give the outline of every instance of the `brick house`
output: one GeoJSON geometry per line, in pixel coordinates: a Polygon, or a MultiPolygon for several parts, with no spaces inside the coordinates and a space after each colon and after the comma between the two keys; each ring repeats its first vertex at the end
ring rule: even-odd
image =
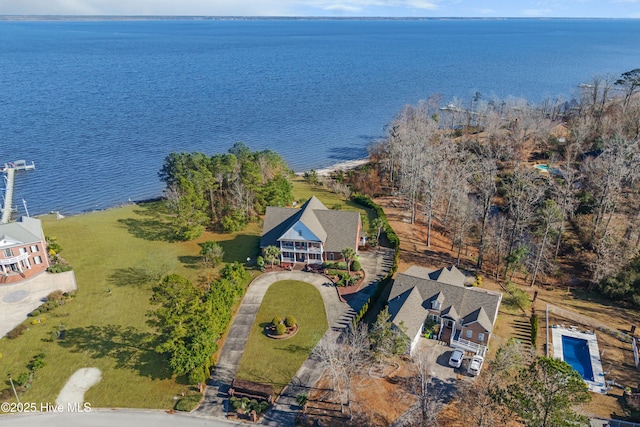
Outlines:
{"type": "Polygon", "coordinates": [[[268,207],[265,216],[262,236],[260,242],[260,247],[262,251],[269,246],[277,246],[281,251],[280,259],[281,263],[292,263],[319,264],[325,261],[337,261],[342,259],[341,251],[349,246],[357,252],[360,239],[361,225],[360,213],[356,212],[329,210],[313,195],[309,200],[299,208],[268,207]]]}
{"type": "Polygon", "coordinates": [[[0,225],[0,283],[16,283],[34,276],[46,270],[49,266],[46,243],[40,220],[35,218],[21,217],[18,221],[0,225]]]}
{"type": "Polygon", "coordinates": [[[388,301],[389,312],[394,325],[404,330],[411,340],[411,351],[413,351],[423,331],[424,324],[429,320],[440,325],[438,338],[452,346],[484,356],[489,342],[502,298],[501,293],[465,285],[466,278],[462,272],[453,266],[436,270],[413,266],[396,276],[388,301]]]}

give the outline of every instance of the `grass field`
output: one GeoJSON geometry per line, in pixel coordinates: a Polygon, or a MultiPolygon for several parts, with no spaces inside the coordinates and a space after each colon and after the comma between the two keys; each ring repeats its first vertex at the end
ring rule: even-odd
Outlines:
{"type": "MultiPolygon", "coordinates": [[[[29,331],[14,340],[0,339],[0,376],[5,382],[0,389],[9,388],[8,373],[14,378],[27,370],[27,364],[37,354],[44,352],[46,366],[38,371],[30,389],[21,396],[22,401],[53,402],[68,378],[80,367],[98,367],[102,372],[102,380],[88,391],[85,398],[95,407],[171,408],[174,404],[173,397],[189,387],[169,374],[166,360],[154,352],[150,341],[152,330],[146,323],[152,284],[157,277],[167,273],[177,273],[193,281],[209,280],[217,274],[216,269],[204,269],[200,263],[198,243],[209,240],[217,241],[224,247],[224,262],[245,262],[248,256],[254,263],[259,250],[258,245],[262,223],[252,223],[243,231],[233,234],[206,233],[194,242],[173,242],[163,218],[162,203],[154,202],[140,205],[132,205],[65,218],[59,221],[53,215],[42,217],[45,235],[56,238],[63,249],[61,255],[74,267],[78,288],[76,299],[46,314],[44,323],[32,326],[27,320],[29,331]],[[64,339],[54,339],[53,333],[62,327],[66,330],[64,339]]],[[[294,185],[296,198],[307,198],[315,193],[329,208],[338,202],[346,209],[365,211],[321,187],[311,187],[300,178],[294,185]]],[[[294,351],[298,365],[307,357],[303,348],[294,351]]],[[[304,328],[296,340],[304,338],[312,329],[304,328]]],[[[321,299],[314,304],[324,313],[321,299]]],[[[298,318],[305,319],[304,313],[298,318]]]]}
{"type": "Polygon", "coordinates": [[[42,217],[45,235],[56,237],[63,248],[62,254],[74,267],[79,290],[75,299],[47,314],[45,323],[29,326],[30,330],[15,340],[0,339],[0,376],[5,380],[10,372],[14,378],[27,370],[26,366],[34,355],[44,352],[46,366],[38,371],[32,387],[22,395],[21,401],[54,402],[60,389],[75,370],[84,367],[97,367],[103,372],[101,381],[87,392],[86,400],[96,407],[170,408],[175,404],[172,397],[188,388],[172,377],[163,358],[154,352],[150,342],[151,330],[146,321],[153,278],[173,271],[195,281],[215,274],[214,269],[204,269],[200,266],[198,241],[213,240],[220,242],[225,250],[225,261],[246,261],[247,255],[253,258],[257,255],[260,224],[252,224],[240,233],[229,235],[206,234],[192,242],[168,242],[167,228],[158,217],[159,204],[135,205],[66,218],[57,222],[54,217],[42,217]],[[52,339],[52,332],[62,325],[67,329],[63,340],[52,339]]]}
{"type": "Polygon", "coordinates": [[[238,369],[237,376],[242,379],[272,384],[278,393],[293,377],[327,329],[328,327],[323,301],[319,291],[313,285],[302,282],[292,281],[281,281],[271,285],[265,296],[253,326],[238,369]],[[293,337],[283,340],[272,339],[266,336],[264,329],[276,315],[282,317],[287,315],[293,315],[297,320],[299,327],[298,333],[293,337]]]}
{"type": "MultiPolygon", "coordinates": [[[[332,192],[326,187],[318,185],[310,185],[301,176],[296,176],[293,181],[293,189],[294,197],[298,200],[308,200],[311,196],[315,195],[327,208],[332,209],[335,205],[339,205],[341,210],[360,212],[370,223],[376,216],[374,211],[357,204],[350,200],[346,200],[339,194],[332,192]]],[[[368,225],[363,223],[363,230],[368,232],[368,225]]]]}

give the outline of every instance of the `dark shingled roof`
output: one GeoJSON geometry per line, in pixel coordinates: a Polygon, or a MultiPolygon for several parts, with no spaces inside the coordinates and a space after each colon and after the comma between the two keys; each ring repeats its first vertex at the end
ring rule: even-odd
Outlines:
{"type": "Polygon", "coordinates": [[[356,248],[358,240],[358,227],[360,219],[360,214],[356,212],[329,210],[313,195],[301,208],[289,208],[267,207],[260,245],[261,249],[271,245],[278,246],[278,239],[282,236],[292,227],[299,222],[322,241],[325,251],[332,252],[339,252],[347,247],[356,248]]]}
{"type": "Polygon", "coordinates": [[[431,301],[437,300],[443,302],[441,314],[457,319],[461,318],[464,326],[477,321],[488,333],[492,331],[502,297],[501,293],[489,291],[484,289],[464,286],[465,275],[454,266],[434,271],[422,267],[412,266],[405,272],[397,275],[388,300],[392,322],[397,326],[402,319],[407,329],[407,335],[413,339],[419,331],[422,324],[417,321],[418,317],[425,320],[431,307],[431,301]],[[403,313],[411,312],[411,317],[403,313]],[[411,294],[411,298],[406,297],[411,294]]]}

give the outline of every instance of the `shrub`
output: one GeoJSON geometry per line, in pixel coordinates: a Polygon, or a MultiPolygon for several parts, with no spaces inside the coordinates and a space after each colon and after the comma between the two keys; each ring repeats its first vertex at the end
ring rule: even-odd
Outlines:
{"type": "Polygon", "coordinates": [[[51,273],[60,273],[72,270],[73,269],[70,265],[66,264],[56,264],[47,268],[47,271],[51,273]]]}
{"type": "Polygon", "coordinates": [[[7,337],[11,339],[14,339],[21,335],[28,329],[26,325],[22,324],[18,325],[14,329],[7,333],[7,337]]]}
{"type": "Polygon", "coordinates": [[[36,317],[40,315],[41,313],[42,312],[38,309],[37,309],[33,311],[32,311],[29,316],[32,317],[36,317]]]}
{"type": "Polygon", "coordinates": [[[478,275],[476,276],[476,280],[474,281],[472,286],[475,287],[481,287],[482,285],[482,276],[478,275]]]}
{"type": "Polygon", "coordinates": [[[196,393],[185,397],[177,401],[175,406],[175,410],[186,412],[190,412],[194,410],[199,404],[202,398],[202,394],[196,393]]]}
{"type": "Polygon", "coordinates": [[[262,270],[265,268],[265,261],[263,257],[262,256],[258,256],[256,260],[256,264],[259,269],[262,270]]]}
{"type": "Polygon", "coordinates": [[[361,265],[359,261],[358,260],[354,260],[352,263],[351,268],[352,271],[357,271],[361,270],[361,265]]]}
{"type": "Polygon", "coordinates": [[[534,350],[535,350],[537,342],[538,328],[538,317],[536,314],[532,314],[530,321],[531,321],[531,344],[534,350]]]}
{"type": "Polygon", "coordinates": [[[282,335],[286,334],[287,330],[287,328],[284,324],[280,323],[276,325],[275,330],[276,335],[282,335]]]}
{"type": "Polygon", "coordinates": [[[506,288],[508,295],[504,298],[503,303],[507,306],[513,308],[519,308],[525,310],[529,308],[531,304],[531,302],[527,293],[519,288],[511,282],[508,282],[506,288]]]}
{"type": "Polygon", "coordinates": [[[246,397],[239,398],[233,397],[230,400],[230,401],[235,410],[240,413],[241,412],[245,412],[249,407],[250,400],[246,397]]]}
{"type": "Polygon", "coordinates": [[[209,369],[206,365],[202,365],[195,368],[188,373],[187,379],[190,384],[196,384],[204,382],[209,378],[209,369]]]}
{"type": "Polygon", "coordinates": [[[14,381],[20,386],[26,386],[30,381],[32,376],[33,375],[28,372],[22,372],[14,381]]]}
{"type": "Polygon", "coordinates": [[[40,353],[33,357],[33,358],[27,366],[27,367],[30,371],[34,372],[44,367],[46,364],[44,361],[45,355],[46,357],[45,353],[40,353]]]}
{"type": "Polygon", "coordinates": [[[52,301],[59,302],[64,300],[65,298],[64,294],[61,290],[57,290],[52,292],[46,297],[46,301],[52,301]]]}
{"type": "Polygon", "coordinates": [[[268,402],[264,401],[256,402],[258,401],[251,401],[250,404],[250,409],[255,411],[257,415],[264,413],[269,407],[269,406],[268,402]]]}
{"type": "Polygon", "coordinates": [[[324,262],[323,264],[323,268],[328,269],[343,270],[347,270],[347,267],[346,262],[324,262]]]}
{"type": "Polygon", "coordinates": [[[276,326],[282,323],[283,321],[282,317],[276,316],[271,320],[272,325],[276,326]]]}
{"type": "Polygon", "coordinates": [[[290,315],[287,315],[284,320],[284,323],[286,327],[292,327],[297,323],[296,318],[290,315]]]}

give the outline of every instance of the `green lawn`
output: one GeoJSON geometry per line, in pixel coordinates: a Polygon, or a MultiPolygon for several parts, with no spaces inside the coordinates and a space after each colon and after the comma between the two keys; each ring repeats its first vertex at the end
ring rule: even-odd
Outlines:
{"type": "MultiPolygon", "coordinates": [[[[293,181],[293,191],[294,197],[298,200],[308,200],[311,196],[315,195],[327,208],[332,209],[336,205],[340,205],[340,210],[355,211],[359,212],[369,220],[369,225],[376,215],[372,209],[366,208],[349,200],[345,200],[342,195],[332,192],[326,187],[318,185],[309,185],[302,177],[296,176],[293,181]]],[[[363,224],[364,231],[368,231],[368,224],[363,224]]]]}
{"type": "MultiPolygon", "coordinates": [[[[29,330],[15,340],[0,339],[0,377],[5,382],[0,389],[9,388],[7,377],[10,372],[14,378],[27,370],[27,364],[36,354],[44,352],[46,366],[38,371],[31,388],[21,396],[21,401],[54,402],[65,382],[78,368],[97,367],[102,371],[102,380],[88,391],[85,397],[94,407],[172,408],[175,396],[189,388],[171,376],[164,359],[153,351],[150,339],[152,331],[146,321],[153,278],[168,273],[177,273],[193,281],[208,280],[215,276],[217,270],[201,268],[198,243],[209,240],[217,241],[224,247],[224,262],[245,262],[249,255],[255,263],[262,224],[254,222],[241,232],[229,235],[206,233],[199,239],[189,242],[173,242],[163,219],[162,203],[154,202],[141,205],[131,205],[99,212],[67,217],[59,221],[53,215],[42,217],[45,235],[56,238],[63,249],[61,255],[73,265],[79,290],[75,299],[45,315],[46,321],[33,326],[26,320],[29,330]],[[52,339],[53,332],[63,325],[66,331],[64,339],[52,339]]],[[[295,361],[296,367],[274,376],[273,383],[286,383],[327,328],[322,299],[314,288],[300,298],[314,300],[304,305],[287,294],[275,299],[284,301],[295,300],[295,307],[283,307],[283,315],[289,313],[299,318],[303,326],[298,336],[280,343],[285,346],[272,352],[282,354],[282,360],[295,361]],[[308,306],[301,314],[296,307],[308,306]],[[307,315],[313,313],[310,324],[307,315]]],[[[298,180],[295,184],[295,196],[308,198],[314,193],[329,207],[341,202],[343,208],[367,212],[321,187],[312,187],[298,180]]],[[[249,370],[257,371],[247,364],[249,370]]]]}
{"type": "Polygon", "coordinates": [[[271,285],[266,294],[251,330],[248,341],[241,360],[237,374],[238,378],[259,382],[272,384],[278,393],[291,380],[327,329],[328,325],[323,301],[319,291],[311,284],[295,281],[280,281],[271,285]],[[299,327],[298,333],[289,339],[281,340],[268,338],[263,330],[275,316],[283,317],[287,315],[293,315],[297,320],[299,327]]]}
{"type": "Polygon", "coordinates": [[[6,379],[10,372],[14,378],[27,370],[26,365],[34,355],[45,351],[45,367],[37,372],[32,388],[20,396],[23,401],[54,402],[60,389],[75,370],[84,367],[98,367],[102,372],[102,380],[88,391],[85,397],[95,407],[171,408],[174,404],[173,396],[188,389],[171,376],[165,360],[153,351],[149,338],[152,331],[146,322],[153,277],[173,271],[194,281],[215,275],[215,270],[201,268],[198,242],[213,240],[220,242],[225,250],[225,261],[246,261],[246,256],[257,256],[260,225],[254,223],[241,232],[231,235],[206,234],[193,242],[171,242],[161,215],[161,205],[152,203],[143,205],[132,205],[105,211],[69,217],[56,221],[54,216],[42,217],[45,235],[55,237],[63,248],[62,255],[73,265],[79,290],[74,300],[46,315],[46,322],[34,326],[26,322],[31,330],[14,340],[0,339],[0,377],[6,379]],[[62,325],[67,329],[64,339],[52,339],[52,332],[62,325]]]}

